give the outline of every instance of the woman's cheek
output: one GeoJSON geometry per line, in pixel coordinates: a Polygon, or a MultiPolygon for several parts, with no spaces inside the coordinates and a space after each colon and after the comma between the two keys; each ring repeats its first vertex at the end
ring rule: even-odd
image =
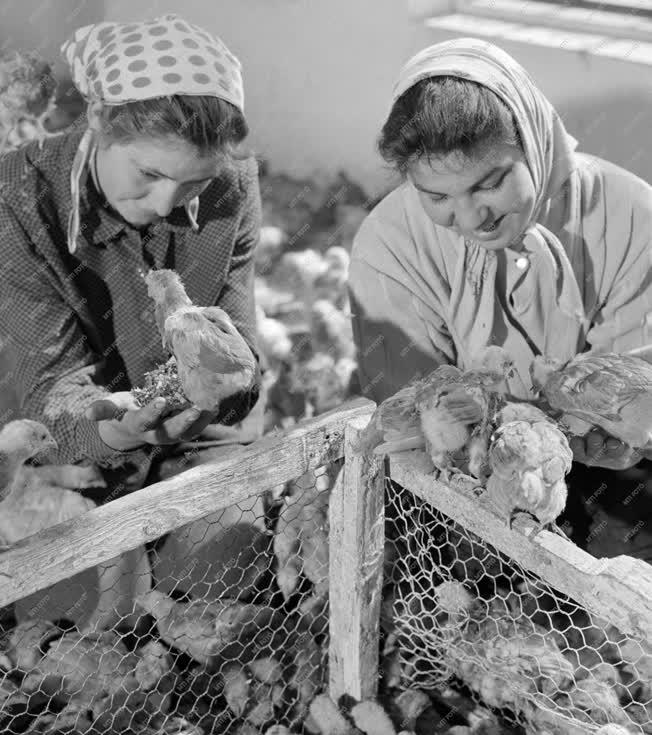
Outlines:
{"type": "Polygon", "coordinates": [[[524,212],[533,208],[535,199],[535,191],[533,181],[526,166],[520,166],[518,171],[511,178],[510,184],[505,191],[505,199],[512,211],[524,212]]]}

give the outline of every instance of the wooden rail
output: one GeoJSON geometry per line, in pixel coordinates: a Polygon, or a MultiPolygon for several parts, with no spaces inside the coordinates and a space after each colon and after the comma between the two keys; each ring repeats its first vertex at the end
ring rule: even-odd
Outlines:
{"type": "Polygon", "coordinates": [[[615,626],[622,632],[652,642],[652,567],[644,561],[626,556],[619,556],[612,559],[596,559],[559,535],[543,531],[532,537],[534,522],[524,521],[510,530],[505,520],[499,517],[471,478],[453,488],[416,469],[418,453],[408,452],[391,456],[391,476],[396,482],[508,556],[524,568],[538,575],[554,589],[569,596],[587,609],[615,626]]]}
{"type": "Polygon", "coordinates": [[[369,417],[362,417],[348,424],[345,434],[344,466],[331,493],[329,505],[329,609],[330,640],[329,647],[329,694],[336,702],[343,693],[360,700],[376,697],[378,683],[379,627],[384,555],[384,501],[385,479],[383,458],[376,456],[355,456],[353,449],[361,431],[368,423],[369,417]]]}
{"type": "Polygon", "coordinates": [[[352,420],[371,416],[374,403],[364,399],[358,399],[289,430],[270,435],[216,462],[199,466],[98,507],[76,518],[46,529],[19,542],[0,557],[0,606],[4,606],[117,556],[207,515],[257,495],[269,488],[300,476],[304,473],[343,456],[345,427],[352,420]]]}

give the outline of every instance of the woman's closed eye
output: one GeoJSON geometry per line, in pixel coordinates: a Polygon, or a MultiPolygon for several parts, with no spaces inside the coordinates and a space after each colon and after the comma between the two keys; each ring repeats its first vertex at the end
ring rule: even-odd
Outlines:
{"type": "Polygon", "coordinates": [[[497,178],[487,185],[482,186],[478,188],[482,191],[488,191],[495,190],[499,189],[506,180],[509,170],[508,170],[500,174],[497,178]]]}
{"type": "Polygon", "coordinates": [[[157,180],[160,176],[150,171],[139,169],[139,171],[140,175],[149,180],[157,180]]]}

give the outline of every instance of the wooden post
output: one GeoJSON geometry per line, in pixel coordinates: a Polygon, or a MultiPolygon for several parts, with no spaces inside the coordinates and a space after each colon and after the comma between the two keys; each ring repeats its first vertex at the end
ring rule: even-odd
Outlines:
{"type": "Polygon", "coordinates": [[[329,650],[329,694],[335,702],[345,693],[358,700],[376,697],[378,682],[379,627],[384,553],[384,471],[383,458],[372,455],[356,456],[353,451],[353,443],[368,422],[369,417],[361,417],[348,423],[345,429],[344,446],[345,462],[331,493],[329,508],[330,645],[329,650]]]}

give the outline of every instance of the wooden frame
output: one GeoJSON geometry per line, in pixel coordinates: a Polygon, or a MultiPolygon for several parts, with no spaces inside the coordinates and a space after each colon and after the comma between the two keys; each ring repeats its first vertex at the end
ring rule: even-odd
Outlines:
{"type": "MultiPolygon", "coordinates": [[[[0,607],[8,604],[182,526],[336,460],[345,459],[330,497],[329,511],[330,597],[329,691],[334,701],[346,694],[358,700],[373,698],[377,694],[380,605],[383,579],[385,477],[383,456],[356,456],[352,446],[369,419],[375,404],[362,398],[284,432],[275,433],[212,464],[200,466],[95,509],[82,516],[28,537],[0,556],[0,607]]],[[[562,538],[544,531],[532,537],[532,525],[521,525],[514,533],[495,513],[471,478],[463,478],[454,486],[444,485],[422,470],[423,453],[409,452],[390,456],[390,476],[403,487],[550,584],[625,633],[652,643],[652,566],[626,556],[610,560],[596,559],[562,538]]]]}

